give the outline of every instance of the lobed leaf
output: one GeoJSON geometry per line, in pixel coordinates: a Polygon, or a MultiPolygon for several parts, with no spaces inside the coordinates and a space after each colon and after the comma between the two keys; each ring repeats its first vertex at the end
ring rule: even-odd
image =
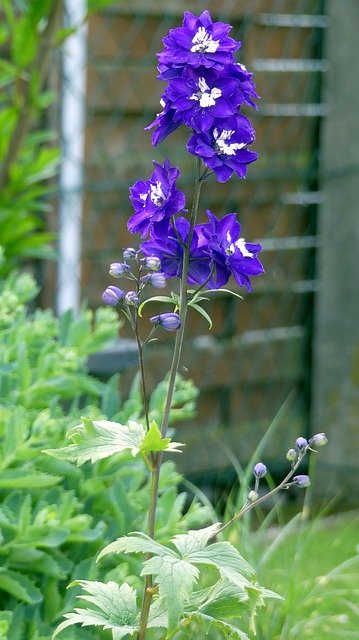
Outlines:
{"type": "Polygon", "coordinates": [[[167,547],[157,542],[142,532],[132,532],[132,534],[122,537],[106,546],[99,554],[97,560],[110,553],[139,553],[137,552],[154,554],[158,556],[172,555],[176,559],[176,554],[167,547]]]}
{"type": "Polygon", "coordinates": [[[67,436],[72,439],[73,443],[64,448],[45,450],[45,453],[65,460],[76,461],[79,466],[89,460],[94,462],[128,449],[134,457],[140,450],[140,446],[145,436],[145,431],[142,425],[130,420],[127,425],[125,425],[105,420],[93,421],[87,418],[82,418],[83,424],[75,427],[67,436]]]}
{"type": "Polygon", "coordinates": [[[138,629],[138,615],[136,603],[136,591],[126,583],[119,585],[112,581],[105,583],[94,581],[80,580],[71,584],[79,584],[88,595],[81,594],[77,597],[91,604],[92,608],[75,608],[74,612],[69,613],[65,615],[66,620],[56,628],[52,637],[55,638],[61,631],[70,626],[80,623],[82,627],[93,626],[100,626],[104,629],[108,629],[112,631],[112,636],[113,640],[119,640],[125,636],[133,634],[138,629]]]}
{"type": "Polygon", "coordinates": [[[140,445],[140,450],[143,452],[148,452],[153,451],[155,452],[162,451],[181,452],[181,450],[177,448],[185,445],[177,442],[171,442],[171,438],[162,438],[161,433],[156,423],[153,421],[150,426],[150,427],[140,445]]]}

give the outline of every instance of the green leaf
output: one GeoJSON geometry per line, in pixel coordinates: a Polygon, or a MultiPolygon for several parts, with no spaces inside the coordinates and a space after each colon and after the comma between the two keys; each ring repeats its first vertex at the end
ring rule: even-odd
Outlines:
{"type": "Polygon", "coordinates": [[[141,443],[140,448],[141,452],[148,452],[153,451],[155,452],[162,451],[181,452],[181,450],[177,448],[180,446],[185,446],[181,443],[173,442],[172,443],[170,438],[162,438],[161,433],[156,423],[153,421],[151,424],[149,429],[141,443]]]}
{"type": "Polygon", "coordinates": [[[209,329],[211,329],[213,325],[212,326],[212,321],[209,315],[203,308],[198,305],[194,303],[190,303],[189,306],[193,309],[194,309],[201,315],[206,319],[209,325],[209,329]]]}
{"type": "Polygon", "coordinates": [[[41,473],[24,467],[22,468],[10,469],[0,472],[0,489],[40,489],[53,486],[61,482],[62,478],[58,476],[54,476],[46,473],[41,473]]]}
{"type": "Polygon", "coordinates": [[[94,421],[87,418],[82,418],[83,424],[77,426],[68,433],[68,437],[72,439],[73,443],[63,448],[46,450],[45,453],[65,460],[76,461],[79,466],[88,460],[95,462],[127,449],[131,451],[134,458],[140,450],[140,446],[145,436],[145,431],[142,425],[130,420],[126,426],[118,423],[104,420],[94,421]]]}
{"type": "Polygon", "coordinates": [[[168,613],[168,632],[173,631],[177,625],[183,613],[185,605],[189,600],[194,586],[199,576],[199,572],[197,568],[185,560],[168,555],[163,557],[155,556],[144,562],[141,575],[153,575],[159,587],[159,596],[166,601],[168,613]]]}
{"type": "Polygon", "coordinates": [[[155,296],[146,300],[139,306],[138,311],[139,314],[142,318],[142,311],[145,306],[149,303],[154,302],[164,302],[176,305],[176,303],[174,299],[168,296],[155,296]]]}
{"type": "Polygon", "coordinates": [[[231,583],[226,579],[221,579],[210,587],[194,593],[191,599],[191,605],[200,611],[213,617],[225,619],[228,618],[239,617],[243,612],[244,606],[248,611],[248,605],[249,597],[245,588],[241,588],[231,583]]]}
{"type": "Polygon", "coordinates": [[[31,605],[40,603],[43,599],[40,591],[30,579],[26,576],[14,571],[0,567],[0,589],[10,594],[19,600],[31,605]]]}
{"type": "Polygon", "coordinates": [[[230,639],[233,640],[250,640],[248,635],[243,631],[236,626],[228,623],[224,621],[205,614],[201,612],[197,612],[192,614],[188,614],[187,619],[195,622],[204,624],[208,628],[214,628],[220,632],[226,640],[230,639]]]}
{"type": "Polygon", "coordinates": [[[69,613],[65,615],[66,620],[59,625],[52,636],[54,639],[63,629],[80,623],[82,627],[95,626],[99,626],[112,631],[113,640],[121,640],[124,636],[133,634],[138,628],[138,615],[136,603],[136,591],[125,582],[120,586],[116,583],[112,581],[105,583],[94,581],[81,580],[71,584],[79,584],[87,595],[80,595],[79,598],[91,604],[91,608],[75,608],[74,612],[69,613]]]}
{"type": "Polygon", "coordinates": [[[171,541],[176,547],[182,556],[187,556],[205,549],[211,537],[214,536],[220,527],[220,523],[215,523],[203,529],[195,530],[191,530],[186,534],[179,534],[173,537],[171,541]]]}
{"type": "Polygon", "coordinates": [[[208,546],[202,550],[192,552],[189,556],[190,561],[196,564],[202,564],[208,566],[213,566],[218,569],[222,577],[226,578],[231,582],[241,587],[250,584],[247,578],[253,578],[255,574],[254,570],[244,558],[239,553],[235,547],[228,542],[218,542],[208,546]]]}
{"type": "Polygon", "coordinates": [[[38,40],[36,30],[32,24],[28,15],[24,15],[17,19],[16,26],[12,33],[11,47],[12,51],[12,57],[13,61],[19,68],[24,69],[33,61],[36,55],[37,51],[38,40]]]}
{"type": "Polygon", "coordinates": [[[141,532],[133,532],[130,535],[122,537],[106,546],[100,553],[97,558],[98,560],[110,553],[125,553],[138,552],[154,554],[160,556],[172,555],[175,559],[177,556],[175,552],[163,545],[156,542],[152,538],[141,532]]]}

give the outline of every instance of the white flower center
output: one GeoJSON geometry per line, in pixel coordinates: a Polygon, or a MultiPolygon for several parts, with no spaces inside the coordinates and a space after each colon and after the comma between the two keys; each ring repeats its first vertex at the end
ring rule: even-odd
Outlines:
{"type": "Polygon", "coordinates": [[[157,207],[162,206],[166,198],[165,195],[162,190],[160,181],[157,181],[156,184],[151,184],[150,187],[150,196],[152,203],[156,205],[157,207]]]}
{"type": "Polygon", "coordinates": [[[216,52],[219,46],[220,42],[217,40],[213,40],[210,34],[206,30],[202,25],[198,29],[192,40],[193,45],[190,50],[192,52],[208,53],[212,53],[216,52]]]}
{"type": "Polygon", "coordinates": [[[229,256],[233,255],[235,252],[236,248],[238,248],[244,257],[248,257],[253,258],[253,254],[247,250],[246,246],[245,245],[245,240],[244,238],[240,238],[233,243],[232,238],[229,231],[228,231],[226,235],[226,239],[229,244],[229,246],[225,248],[225,253],[229,256]]]}
{"type": "Polygon", "coordinates": [[[244,257],[248,257],[253,258],[253,253],[249,252],[246,247],[245,244],[245,239],[243,238],[239,238],[234,244],[241,252],[243,256],[244,257]]]}
{"type": "Polygon", "coordinates": [[[199,101],[201,107],[204,108],[214,106],[216,102],[216,99],[222,95],[222,91],[218,88],[214,87],[215,88],[210,89],[205,80],[206,78],[200,77],[198,81],[198,85],[199,91],[191,95],[189,99],[199,101]]]}
{"type": "Polygon", "coordinates": [[[221,154],[230,155],[235,155],[236,151],[245,147],[247,143],[232,143],[228,144],[226,141],[230,139],[235,132],[234,130],[223,130],[219,136],[218,128],[214,128],[213,134],[215,139],[215,147],[217,151],[221,154]]]}

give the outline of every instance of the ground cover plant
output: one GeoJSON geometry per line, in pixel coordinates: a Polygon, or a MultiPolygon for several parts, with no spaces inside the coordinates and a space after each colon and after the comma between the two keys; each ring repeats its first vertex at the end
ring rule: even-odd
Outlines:
{"type": "MultiPolygon", "coordinates": [[[[66,591],[67,582],[78,577],[109,579],[118,573],[113,561],[101,567],[93,562],[99,550],[116,536],[128,533],[135,524],[140,528],[144,525],[149,476],[147,469],[138,463],[134,465],[126,453],[115,456],[110,460],[78,468],[65,461],[55,460],[43,455],[41,449],[61,446],[69,426],[76,426],[82,414],[123,421],[142,418],[143,412],[140,389],[136,378],[127,401],[120,402],[117,376],[106,385],[89,376],[86,367],[87,357],[117,336],[119,324],[117,314],[110,308],[100,308],[95,314],[83,308],[76,319],[70,311],[59,319],[49,310],[30,312],[26,308],[38,291],[33,278],[27,274],[12,273],[0,283],[0,540],[0,637],[7,640],[22,640],[48,638],[64,612],[72,605],[75,592],[66,591]]],[[[160,539],[185,531],[190,526],[200,526],[208,521],[209,511],[196,500],[190,503],[178,488],[181,480],[172,463],[167,462],[161,480],[159,506],[160,539]]],[[[197,392],[190,381],[178,380],[172,421],[192,417],[197,392]]],[[[151,394],[150,409],[153,418],[162,412],[166,386],[162,384],[151,394]]]]}
{"type": "MultiPolygon", "coordinates": [[[[134,418],[118,416],[111,420],[100,419],[96,416],[84,416],[80,424],[70,430],[68,445],[44,451],[55,459],[78,464],[110,464],[113,457],[124,451],[148,472],[148,492],[142,527],[131,521],[131,531],[110,542],[98,553],[98,566],[113,562],[114,573],[105,580],[80,578],[71,584],[79,589],[77,606],[67,612],[52,636],[73,637],[79,628],[102,638],[102,630],[116,640],[130,636],[138,638],[207,637],[211,634],[245,640],[255,635],[257,610],[268,602],[280,600],[281,596],[259,581],[255,569],[225,537],[232,525],[269,497],[291,488],[302,489],[310,485],[309,477],[299,467],[307,453],[327,443],[325,433],[315,434],[309,441],[300,435],[286,453],[288,472],[278,485],[262,491],[263,480],[267,475],[266,465],[256,459],[250,470],[252,481],[235,511],[224,524],[208,520],[201,526],[171,533],[161,530],[160,486],[166,466],[162,459],[167,453],[176,454],[182,451],[183,444],[172,440],[168,431],[175,404],[178,373],[188,313],[199,313],[211,325],[212,321],[204,307],[206,299],[225,287],[232,276],[238,287],[252,291],[252,280],[264,272],[260,258],[261,244],[244,240],[236,213],[230,212],[221,218],[207,210],[205,222],[200,208],[200,194],[204,181],[214,179],[224,183],[233,177],[245,178],[249,164],[258,157],[250,147],[256,138],[250,120],[240,111],[243,104],[254,107],[257,96],[251,73],[234,59],[240,43],[229,36],[230,25],[213,21],[207,10],[198,17],[186,11],[182,25],[164,37],[164,49],[159,55],[159,79],[166,83],[161,98],[162,109],[148,129],[154,129],[151,142],[156,145],[178,128],[189,129],[187,149],[194,158],[194,186],[192,202],[187,208],[185,195],[179,187],[180,169],[167,158],[161,163],[155,162],[151,177],[136,181],[129,191],[134,211],[128,222],[129,231],[142,237],[139,248],[127,247],[123,252],[123,261],[110,264],[109,274],[126,282],[129,287],[108,286],[102,296],[105,303],[117,309],[130,325],[138,347],[140,381],[143,415],[134,418]],[[162,330],[174,333],[172,366],[165,380],[164,404],[156,417],[152,416],[146,377],[146,348],[162,330]],[[148,324],[142,318],[143,309],[150,304],[164,304],[163,310],[151,317],[148,324]],[[150,296],[151,288],[159,289],[171,285],[171,294],[150,296]]],[[[240,300],[240,294],[230,289],[231,293],[240,300]]]]}

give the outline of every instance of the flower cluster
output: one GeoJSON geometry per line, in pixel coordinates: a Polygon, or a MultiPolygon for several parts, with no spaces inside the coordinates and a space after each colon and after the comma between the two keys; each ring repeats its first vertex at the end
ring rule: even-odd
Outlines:
{"type": "Polygon", "coordinates": [[[156,145],[183,124],[193,130],[187,148],[190,153],[199,157],[216,176],[219,182],[226,182],[234,172],[241,178],[245,177],[248,164],[257,159],[257,154],[247,148],[255,140],[255,132],[249,120],[239,112],[242,105],[256,106],[253,99],[258,97],[251,75],[242,64],[235,62],[234,54],[241,44],[228,36],[231,26],[220,22],[212,22],[209,11],[204,11],[198,18],[189,12],[184,12],[183,26],[171,30],[164,40],[164,51],[158,54],[159,62],[159,79],[166,81],[166,87],[161,97],[161,105],[163,109],[147,129],[155,128],[151,141],[156,145]]]}

